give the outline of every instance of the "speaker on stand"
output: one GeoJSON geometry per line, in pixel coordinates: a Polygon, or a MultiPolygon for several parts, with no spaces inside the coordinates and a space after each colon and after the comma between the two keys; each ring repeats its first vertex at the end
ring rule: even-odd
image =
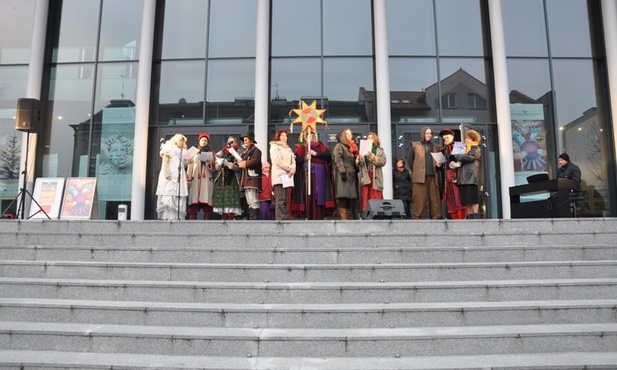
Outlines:
{"type": "Polygon", "coordinates": [[[18,100],[15,127],[16,130],[26,132],[26,146],[24,171],[22,171],[23,179],[23,183],[17,196],[6,208],[2,213],[3,216],[11,207],[16,201],[19,207],[16,211],[16,219],[26,219],[25,206],[26,195],[39,207],[39,211],[34,214],[35,215],[42,211],[49,220],[49,215],[44,211],[38,202],[34,199],[32,195],[27,189],[27,175],[30,135],[31,132],[36,132],[39,125],[40,117],[39,100],[30,98],[19,98],[18,100]]]}

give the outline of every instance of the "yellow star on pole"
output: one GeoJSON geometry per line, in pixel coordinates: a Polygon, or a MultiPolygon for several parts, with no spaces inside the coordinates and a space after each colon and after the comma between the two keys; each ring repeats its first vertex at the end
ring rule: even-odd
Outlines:
{"type": "Polygon", "coordinates": [[[296,118],[290,125],[290,131],[293,132],[293,123],[302,123],[302,132],[300,135],[299,140],[302,141],[308,134],[313,133],[317,133],[317,129],[316,125],[319,123],[325,125],[327,129],[327,122],[321,118],[321,115],[327,110],[323,109],[316,109],[316,101],[312,101],[311,105],[307,105],[304,101],[300,100],[300,109],[292,109],[289,114],[291,117],[291,113],[297,114],[296,118]]]}

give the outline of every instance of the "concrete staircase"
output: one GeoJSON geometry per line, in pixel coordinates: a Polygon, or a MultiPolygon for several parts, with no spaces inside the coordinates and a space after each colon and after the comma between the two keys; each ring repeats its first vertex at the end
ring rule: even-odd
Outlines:
{"type": "Polygon", "coordinates": [[[617,369],[617,219],[410,221],[405,220],[260,222],[256,221],[167,222],[157,221],[0,221],[0,369],[472,369],[617,369]]]}

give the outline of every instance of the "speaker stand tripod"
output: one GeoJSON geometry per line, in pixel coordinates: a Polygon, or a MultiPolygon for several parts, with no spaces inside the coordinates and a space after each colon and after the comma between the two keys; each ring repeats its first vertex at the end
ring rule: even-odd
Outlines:
{"type": "Polygon", "coordinates": [[[3,216],[11,207],[17,201],[18,208],[16,211],[16,218],[21,220],[25,219],[29,219],[37,214],[41,212],[49,219],[50,219],[49,215],[44,211],[40,205],[32,195],[27,189],[27,176],[28,158],[29,152],[30,134],[30,130],[21,130],[26,132],[27,136],[24,169],[21,174],[23,175],[23,183],[17,196],[11,202],[2,213],[3,216]],[[26,218],[25,211],[25,206],[26,196],[28,196],[30,200],[36,204],[39,210],[35,213],[26,218]]]}

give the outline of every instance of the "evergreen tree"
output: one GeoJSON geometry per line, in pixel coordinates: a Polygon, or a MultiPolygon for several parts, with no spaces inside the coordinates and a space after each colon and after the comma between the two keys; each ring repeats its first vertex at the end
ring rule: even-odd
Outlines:
{"type": "Polygon", "coordinates": [[[0,151],[0,179],[18,179],[19,177],[20,156],[21,152],[21,146],[16,134],[14,133],[13,135],[8,137],[7,144],[5,148],[0,151]]]}

